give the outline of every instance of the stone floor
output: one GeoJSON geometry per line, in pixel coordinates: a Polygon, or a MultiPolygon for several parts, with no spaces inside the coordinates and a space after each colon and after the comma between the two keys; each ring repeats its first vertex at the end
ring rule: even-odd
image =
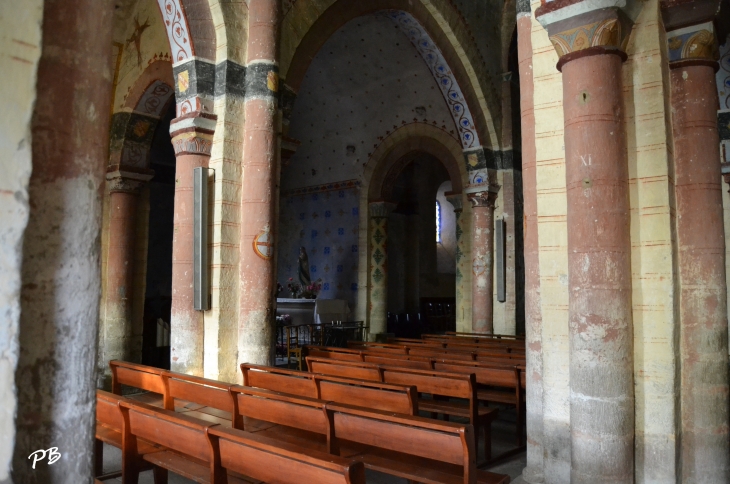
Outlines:
{"type": "MultiPolygon", "coordinates": [[[[495,456],[510,450],[516,446],[515,439],[515,411],[511,409],[506,409],[502,407],[498,419],[492,424],[492,451],[495,456]]],[[[514,483],[525,482],[520,479],[516,481],[526,464],[526,456],[525,451],[500,461],[490,466],[481,468],[490,471],[509,475],[514,483]]],[[[121,468],[121,451],[105,444],[104,449],[104,472],[111,472],[121,468]]],[[[367,471],[367,484],[397,484],[406,483],[406,480],[375,472],[367,471]]],[[[168,484],[190,484],[194,482],[180,476],[170,473],[168,484]]],[[[141,473],[139,484],[153,484],[152,471],[141,473]]],[[[480,439],[478,456],[482,456],[482,439],[480,439]]],[[[104,481],[108,483],[121,482],[121,478],[104,481]]],[[[483,460],[478,457],[477,462],[483,460]]]]}

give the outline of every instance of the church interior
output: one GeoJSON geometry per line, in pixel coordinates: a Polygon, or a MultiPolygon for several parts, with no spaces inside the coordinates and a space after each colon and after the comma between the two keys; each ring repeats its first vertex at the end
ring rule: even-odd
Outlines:
{"type": "Polygon", "coordinates": [[[730,0],[27,0],[0,3],[0,93],[6,108],[0,118],[0,432],[0,484],[112,483],[335,483],[730,484],[730,425],[728,305],[730,222],[730,0]]]}

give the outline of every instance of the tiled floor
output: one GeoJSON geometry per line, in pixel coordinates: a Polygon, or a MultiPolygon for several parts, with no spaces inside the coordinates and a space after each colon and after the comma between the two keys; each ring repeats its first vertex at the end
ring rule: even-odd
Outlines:
{"type": "MultiPolygon", "coordinates": [[[[495,456],[512,449],[516,446],[515,437],[515,412],[511,409],[500,408],[500,416],[492,425],[492,451],[495,456]]],[[[509,475],[513,480],[520,476],[526,462],[525,451],[504,460],[493,466],[482,468],[490,471],[509,475]]],[[[104,445],[104,472],[110,472],[121,468],[121,453],[119,449],[104,445]]],[[[394,484],[406,483],[406,480],[374,472],[367,471],[367,484],[394,484]]],[[[170,473],[168,484],[190,484],[194,481],[170,473]]],[[[141,473],[139,484],[153,484],[152,471],[141,473]]],[[[478,456],[482,456],[482,439],[480,439],[478,456]]],[[[109,483],[121,482],[121,478],[105,481],[109,483]]],[[[478,462],[483,459],[477,458],[478,462]]]]}

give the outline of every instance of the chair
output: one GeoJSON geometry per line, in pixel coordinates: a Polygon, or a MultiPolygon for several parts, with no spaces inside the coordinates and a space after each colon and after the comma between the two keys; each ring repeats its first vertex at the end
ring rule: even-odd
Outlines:
{"type": "Polygon", "coordinates": [[[287,359],[287,368],[289,368],[291,360],[290,359],[292,354],[296,355],[298,367],[299,370],[302,370],[302,360],[301,347],[299,343],[299,326],[285,326],[285,339],[287,359]]]}

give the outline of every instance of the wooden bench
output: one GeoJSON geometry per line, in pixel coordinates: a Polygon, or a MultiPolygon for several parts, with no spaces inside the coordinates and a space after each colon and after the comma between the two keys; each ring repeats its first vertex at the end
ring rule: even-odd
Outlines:
{"type": "MultiPolygon", "coordinates": [[[[98,480],[106,480],[122,476],[122,471],[113,472],[102,475],[103,461],[103,447],[105,443],[122,450],[123,419],[118,407],[120,401],[128,401],[124,397],[101,390],[96,391],[96,416],[95,439],[95,475],[98,480]]],[[[137,452],[141,455],[160,451],[160,447],[140,439],[137,446],[137,452]]],[[[167,481],[160,475],[155,474],[155,484],[163,484],[167,481]]],[[[141,466],[141,470],[152,469],[152,465],[141,466]]]]}
{"type": "Polygon", "coordinates": [[[388,383],[415,386],[418,393],[432,394],[432,399],[418,399],[418,410],[431,412],[433,419],[439,414],[467,418],[476,429],[483,429],[485,440],[484,455],[488,461],[491,457],[491,423],[498,415],[497,409],[482,407],[478,405],[475,376],[429,370],[420,370],[391,366],[383,366],[366,363],[349,362],[336,360],[317,359],[308,357],[307,366],[314,372],[351,378],[366,379],[388,383]],[[451,398],[467,399],[467,404],[447,400],[451,398]]]}
{"type": "Polygon", "coordinates": [[[307,356],[311,356],[317,358],[322,358],[339,359],[347,361],[362,361],[361,351],[347,348],[336,348],[328,347],[310,346],[308,345],[303,348],[302,356],[303,360],[307,356]]]}
{"type": "Polygon", "coordinates": [[[504,484],[509,482],[509,476],[476,470],[474,430],[472,426],[432,420],[418,417],[408,417],[376,411],[368,411],[357,407],[339,404],[326,404],[326,411],[334,429],[332,451],[337,453],[343,443],[365,446],[354,458],[362,462],[367,468],[417,482],[452,484],[504,484]]]}
{"type": "MultiPolygon", "coordinates": [[[[160,369],[144,365],[127,362],[119,360],[111,360],[109,363],[112,375],[112,394],[122,395],[122,385],[157,394],[150,396],[130,396],[130,398],[139,399],[145,403],[162,406],[166,404],[170,405],[170,401],[167,397],[165,384],[161,374],[166,370],[160,369]]],[[[169,411],[173,409],[172,407],[166,407],[169,411]]]]}
{"type": "Polygon", "coordinates": [[[477,397],[479,401],[501,403],[515,406],[517,415],[517,443],[519,448],[524,445],[523,435],[524,387],[522,373],[517,366],[510,367],[496,366],[480,362],[446,361],[434,361],[434,369],[442,371],[469,374],[473,373],[477,384],[487,388],[477,388],[477,397]]]}
{"type": "Polygon", "coordinates": [[[391,385],[374,381],[364,381],[319,374],[294,371],[248,364],[243,363],[241,367],[244,385],[285,393],[328,401],[357,405],[382,410],[414,415],[418,412],[417,394],[414,386],[391,385]],[[310,379],[312,384],[305,384],[304,379],[310,379]]]}
{"type": "Polygon", "coordinates": [[[124,402],[119,404],[125,421],[123,457],[125,482],[137,482],[139,473],[139,462],[143,461],[154,465],[157,473],[171,471],[199,483],[221,484],[226,483],[234,484],[256,482],[282,483],[297,482],[296,475],[306,476],[316,482],[340,483],[365,482],[363,468],[357,463],[322,454],[248,433],[226,428],[182,414],[161,409],[138,402],[124,402]],[[164,446],[162,451],[152,454],[140,455],[137,451],[137,442],[141,437],[164,446]]]}
{"type": "Polygon", "coordinates": [[[347,341],[348,348],[358,350],[367,349],[371,351],[377,351],[383,353],[396,353],[407,354],[408,352],[407,348],[403,345],[396,345],[392,344],[371,342],[353,341],[347,341]]]}
{"type": "Polygon", "coordinates": [[[432,369],[432,361],[430,358],[426,357],[403,355],[385,355],[376,353],[372,354],[363,352],[363,362],[381,365],[399,366],[406,368],[421,369],[428,370],[432,369]]]}

